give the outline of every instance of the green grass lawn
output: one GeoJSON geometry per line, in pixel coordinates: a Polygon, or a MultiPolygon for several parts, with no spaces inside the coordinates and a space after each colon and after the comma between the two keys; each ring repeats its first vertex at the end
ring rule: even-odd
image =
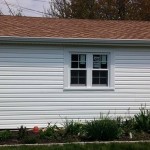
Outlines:
{"type": "Polygon", "coordinates": [[[129,143],[131,144],[125,143],[113,143],[111,144],[87,144],[83,145],[73,144],[67,144],[62,146],[58,145],[50,146],[24,146],[14,147],[16,146],[12,147],[0,147],[0,150],[150,150],[150,143],[129,143]]]}

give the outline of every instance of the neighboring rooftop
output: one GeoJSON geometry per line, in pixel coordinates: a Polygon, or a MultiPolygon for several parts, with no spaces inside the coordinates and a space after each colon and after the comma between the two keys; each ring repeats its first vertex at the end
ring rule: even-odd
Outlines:
{"type": "Polygon", "coordinates": [[[9,36],[30,37],[39,37],[60,38],[81,38],[112,39],[150,39],[150,21],[109,21],[99,20],[77,19],[56,19],[46,18],[28,17],[6,16],[0,16],[0,36],[9,36]]]}

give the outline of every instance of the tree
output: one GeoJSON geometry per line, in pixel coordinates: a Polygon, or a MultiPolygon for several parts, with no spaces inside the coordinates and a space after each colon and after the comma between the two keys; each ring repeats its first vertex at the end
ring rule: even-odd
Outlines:
{"type": "Polygon", "coordinates": [[[49,9],[46,10],[46,17],[69,18],[88,19],[96,19],[115,20],[150,20],[150,0],[103,0],[53,0],[50,2],[50,6],[49,9]]]}
{"type": "Polygon", "coordinates": [[[17,16],[22,16],[22,14],[23,10],[21,9],[17,9],[17,11],[14,11],[14,15],[17,16]]]}
{"type": "Polygon", "coordinates": [[[150,22],[150,1],[149,0],[145,0],[141,1],[139,0],[138,3],[139,7],[138,5],[139,9],[139,17],[143,20],[149,20],[150,22]],[[140,10],[140,8],[141,8],[141,9],[140,10]]]}
{"type": "Polygon", "coordinates": [[[116,1],[118,12],[118,18],[124,20],[126,15],[126,6],[127,2],[124,1],[126,0],[118,0],[116,1]]]}
{"type": "Polygon", "coordinates": [[[45,10],[44,11],[45,17],[52,17],[63,18],[67,18],[71,17],[69,15],[71,14],[70,9],[70,1],[64,0],[51,0],[49,3],[49,9],[45,10]]]}
{"type": "Polygon", "coordinates": [[[0,15],[3,15],[3,13],[0,9],[0,15]]]}

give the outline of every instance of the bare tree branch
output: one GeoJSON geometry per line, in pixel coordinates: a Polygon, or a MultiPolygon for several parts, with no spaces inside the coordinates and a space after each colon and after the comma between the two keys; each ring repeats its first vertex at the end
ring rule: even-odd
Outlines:
{"type": "Polygon", "coordinates": [[[51,2],[49,2],[50,7],[46,11],[47,14],[49,14],[45,17],[65,18],[69,18],[88,19],[96,19],[115,20],[150,20],[150,0],[103,0],[51,0],[51,2]]]}

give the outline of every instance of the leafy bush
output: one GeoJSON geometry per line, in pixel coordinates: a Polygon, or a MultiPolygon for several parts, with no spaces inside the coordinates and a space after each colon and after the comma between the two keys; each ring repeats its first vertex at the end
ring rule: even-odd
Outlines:
{"type": "Polygon", "coordinates": [[[131,117],[127,118],[118,118],[120,117],[117,118],[118,124],[120,127],[122,133],[120,134],[127,136],[129,136],[129,132],[130,133],[134,132],[135,120],[135,119],[131,117]]]}
{"type": "Polygon", "coordinates": [[[41,139],[50,139],[57,140],[61,139],[62,135],[61,130],[62,129],[56,126],[58,125],[51,125],[49,123],[45,131],[40,130],[39,134],[41,139]]]}
{"type": "Polygon", "coordinates": [[[12,137],[12,133],[8,130],[3,130],[5,131],[1,131],[0,134],[0,141],[4,141],[10,139],[12,137]]]}
{"type": "Polygon", "coordinates": [[[31,136],[25,136],[23,139],[23,143],[28,144],[33,144],[38,143],[39,138],[38,140],[37,136],[29,135],[31,136]]]}
{"type": "Polygon", "coordinates": [[[86,137],[90,140],[113,140],[117,138],[118,138],[118,137],[120,133],[120,129],[118,124],[116,120],[112,120],[108,118],[104,118],[106,119],[98,120],[94,120],[86,123],[85,128],[86,133],[86,137]]]}
{"type": "Polygon", "coordinates": [[[18,131],[18,139],[24,139],[27,135],[27,131],[26,127],[22,126],[21,126],[18,131]]]}
{"type": "Polygon", "coordinates": [[[143,131],[149,133],[150,133],[150,111],[144,107],[141,107],[140,109],[140,113],[134,116],[135,120],[135,129],[139,131],[143,131]]]}
{"type": "Polygon", "coordinates": [[[65,134],[64,132],[65,136],[71,136],[75,137],[82,136],[83,132],[84,134],[84,128],[83,130],[84,125],[79,122],[76,122],[72,120],[70,121],[66,120],[66,122],[64,124],[64,130],[65,134]]]}

